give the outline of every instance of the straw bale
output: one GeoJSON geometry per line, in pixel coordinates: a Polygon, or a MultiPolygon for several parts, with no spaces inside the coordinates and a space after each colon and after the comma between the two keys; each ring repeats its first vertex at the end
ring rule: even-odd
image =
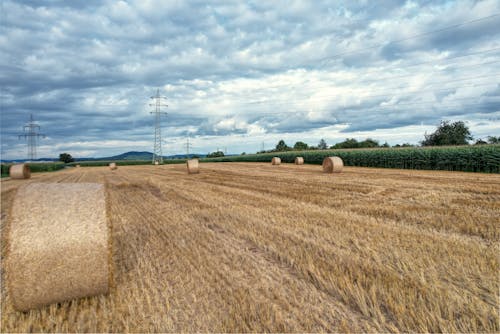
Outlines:
{"type": "Polygon", "coordinates": [[[81,167],[79,163],[78,165],[77,163],[76,168],[80,168],[81,167]]]}
{"type": "Polygon", "coordinates": [[[281,159],[278,157],[273,157],[272,160],[272,165],[280,165],[281,163],[281,159]]]}
{"type": "Polygon", "coordinates": [[[117,167],[116,163],[113,162],[109,164],[109,168],[112,170],[116,170],[117,168],[117,167]]]}
{"type": "Polygon", "coordinates": [[[331,156],[333,157],[325,157],[322,164],[323,170],[323,172],[328,173],[339,173],[342,171],[343,167],[343,162],[341,158],[336,156],[331,156]]]}
{"type": "Polygon", "coordinates": [[[90,183],[33,183],[19,187],[12,206],[12,216],[8,238],[8,250],[6,262],[7,287],[14,306],[17,310],[24,311],[50,304],[87,296],[92,296],[108,292],[111,278],[111,242],[108,228],[104,188],[102,184],[90,183]]]}
{"type": "Polygon", "coordinates": [[[304,158],[302,157],[296,157],[295,160],[295,164],[298,165],[303,165],[304,163],[304,158]]]}
{"type": "Polygon", "coordinates": [[[159,162],[157,161],[154,162],[155,165],[159,165],[159,162]]]}
{"type": "Polygon", "coordinates": [[[26,164],[16,164],[9,167],[9,174],[12,179],[26,179],[30,178],[31,174],[29,166],[26,164]]]}
{"type": "Polygon", "coordinates": [[[187,166],[188,174],[194,174],[199,173],[199,160],[197,159],[189,159],[191,160],[187,160],[187,166]]]}

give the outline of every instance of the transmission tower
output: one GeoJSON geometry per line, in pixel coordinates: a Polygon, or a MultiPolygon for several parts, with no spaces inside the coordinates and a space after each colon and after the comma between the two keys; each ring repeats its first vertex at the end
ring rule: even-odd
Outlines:
{"type": "Polygon", "coordinates": [[[24,134],[18,136],[18,139],[21,139],[23,137],[28,140],[28,161],[32,161],[36,159],[36,155],[37,139],[40,137],[45,138],[45,135],[37,132],[37,130],[40,130],[40,126],[34,122],[33,116],[31,113],[29,122],[23,128],[24,134]]]}
{"type": "Polygon", "coordinates": [[[190,157],[190,148],[192,148],[192,145],[189,140],[189,136],[188,135],[186,143],[184,145],[186,149],[187,158],[189,159],[190,157]]]}
{"type": "Polygon", "coordinates": [[[155,115],[155,126],[154,145],[152,162],[153,164],[157,161],[159,163],[163,163],[163,159],[161,143],[162,142],[161,135],[161,116],[167,114],[166,112],[162,112],[161,109],[163,107],[167,107],[168,106],[162,102],[167,98],[160,95],[158,88],[156,95],[150,98],[154,101],[149,105],[154,107],[156,110],[149,112],[155,115]]]}

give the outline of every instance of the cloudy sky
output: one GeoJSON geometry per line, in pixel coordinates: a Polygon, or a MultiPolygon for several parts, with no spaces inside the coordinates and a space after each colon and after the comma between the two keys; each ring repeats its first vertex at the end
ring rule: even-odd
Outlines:
{"type": "Polygon", "coordinates": [[[46,137],[39,140],[38,157],[54,157],[63,151],[78,157],[103,157],[130,151],[153,151],[154,118],[150,113],[150,98],[158,89],[167,99],[166,116],[162,119],[163,155],[182,153],[188,135],[195,152],[204,153],[226,148],[228,153],[255,152],[264,147],[269,150],[282,138],[290,145],[300,140],[315,146],[322,137],[331,145],[348,137],[363,139],[369,137],[392,144],[407,142],[417,143],[443,120],[465,120],[476,139],[500,133],[500,0],[472,1],[246,1],[57,1],[2,1],[0,11],[1,154],[3,159],[24,158],[27,154],[26,141],[17,138],[32,113],[46,137]]]}

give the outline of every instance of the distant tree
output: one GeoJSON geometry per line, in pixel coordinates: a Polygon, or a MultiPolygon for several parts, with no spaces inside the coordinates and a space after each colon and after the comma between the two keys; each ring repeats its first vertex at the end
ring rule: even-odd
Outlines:
{"type": "Polygon", "coordinates": [[[381,146],[385,148],[387,148],[391,146],[386,142],[381,146]]]}
{"type": "Polygon", "coordinates": [[[285,151],[290,150],[290,147],[286,145],[287,144],[283,141],[285,140],[280,140],[276,146],[275,150],[278,151],[285,151]]]}
{"type": "Polygon", "coordinates": [[[326,141],[323,139],[321,139],[318,145],[318,149],[323,150],[328,148],[326,141]]]}
{"type": "Polygon", "coordinates": [[[480,138],[479,139],[478,138],[474,144],[475,145],[484,145],[489,143],[485,141],[480,138]]]}
{"type": "Polygon", "coordinates": [[[500,144],[500,136],[494,137],[496,136],[488,136],[488,143],[491,144],[500,144]]]}
{"type": "Polygon", "coordinates": [[[402,144],[397,144],[392,147],[412,147],[416,146],[409,143],[404,143],[402,144]]]}
{"type": "Polygon", "coordinates": [[[246,152],[242,152],[241,155],[246,155],[246,152]]]}
{"type": "Polygon", "coordinates": [[[59,161],[61,161],[65,163],[75,162],[74,161],[74,160],[72,156],[70,154],[66,153],[61,153],[59,156],[59,161]]]}
{"type": "Polygon", "coordinates": [[[192,155],[191,158],[192,159],[199,159],[199,156],[195,154],[196,155],[192,155]]]}
{"type": "Polygon", "coordinates": [[[224,152],[220,151],[215,151],[217,152],[214,152],[207,154],[207,158],[224,157],[224,152]]]}
{"type": "Polygon", "coordinates": [[[307,144],[301,141],[297,141],[294,146],[293,149],[296,150],[307,150],[309,148],[307,144]]]}
{"type": "Polygon", "coordinates": [[[367,148],[378,147],[380,146],[378,141],[374,140],[370,138],[367,138],[367,139],[359,143],[358,147],[363,148],[367,148]]]}
{"type": "Polygon", "coordinates": [[[451,123],[448,121],[442,121],[438,127],[435,132],[429,135],[425,135],[425,139],[420,143],[424,146],[431,146],[454,145],[467,145],[469,140],[472,140],[473,138],[468,127],[462,121],[458,121],[451,123]]]}
{"type": "Polygon", "coordinates": [[[356,148],[358,148],[359,147],[359,143],[356,139],[352,138],[346,138],[346,140],[342,142],[336,144],[331,147],[333,149],[356,148]]]}

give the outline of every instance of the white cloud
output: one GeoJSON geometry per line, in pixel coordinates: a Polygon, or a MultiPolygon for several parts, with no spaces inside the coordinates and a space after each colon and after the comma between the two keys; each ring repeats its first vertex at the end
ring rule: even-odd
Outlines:
{"type": "MultiPolygon", "coordinates": [[[[290,141],[303,140],[315,145],[322,136],[332,144],[347,137],[368,136],[388,142],[417,142],[441,120],[454,118],[468,121],[472,131],[481,135],[498,133],[499,117],[492,117],[500,108],[498,81],[500,45],[499,16],[467,24],[473,20],[500,12],[500,3],[494,0],[476,1],[339,2],[274,1],[270,2],[206,2],[170,1],[160,5],[154,1],[118,1],[33,5],[6,0],[3,5],[5,15],[0,34],[0,83],[2,87],[2,156],[6,158],[23,157],[26,148],[15,137],[32,112],[49,137],[41,144],[39,153],[57,155],[62,150],[106,156],[128,150],[151,150],[153,120],[149,112],[149,98],[159,87],[168,98],[167,116],[163,122],[166,139],[181,143],[189,133],[200,150],[209,152],[222,141],[237,151],[259,151],[262,141],[270,143],[285,138],[290,141]],[[464,24],[436,33],[425,34],[443,27],[464,24]],[[396,44],[387,41],[407,39],[396,44]]],[[[170,148],[182,151],[182,144],[170,148]]]]}

